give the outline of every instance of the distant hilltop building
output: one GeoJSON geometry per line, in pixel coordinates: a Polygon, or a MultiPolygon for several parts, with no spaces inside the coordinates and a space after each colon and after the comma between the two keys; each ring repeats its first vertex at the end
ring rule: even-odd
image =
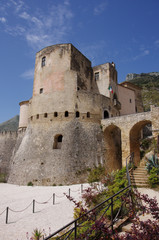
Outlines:
{"type": "MultiPolygon", "coordinates": [[[[20,116],[18,133],[14,136],[8,133],[1,134],[0,141],[4,144],[0,146],[2,154],[5,148],[4,137],[10,151],[6,156],[1,157],[0,168],[8,173],[8,183],[25,184],[31,182],[36,185],[43,185],[64,184],[77,183],[86,180],[86,176],[87,170],[95,166],[107,164],[107,156],[104,137],[102,130],[101,120],[140,112],[143,111],[141,96],[141,89],[135,85],[125,82],[118,84],[117,79],[117,72],[114,63],[107,63],[93,67],[88,59],[71,44],[59,44],[44,48],[36,54],[35,68],[33,90],[33,94],[31,99],[20,103],[20,116]]],[[[121,168],[121,164],[114,166],[115,169],[121,168]]]]}

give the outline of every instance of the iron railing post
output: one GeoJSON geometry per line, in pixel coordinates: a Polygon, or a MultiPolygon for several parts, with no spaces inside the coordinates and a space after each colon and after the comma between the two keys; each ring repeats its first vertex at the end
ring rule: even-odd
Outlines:
{"type": "Polygon", "coordinates": [[[35,200],[33,200],[33,213],[35,213],[35,200]]]}
{"type": "Polygon", "coordinates": [[[6,225],[8,222],[8,217],[9,207],[7,207],[6,210],[6,225]]]}
{"type": "Polygon", "coordinates": [[[75,227],[74,234],[75,232],[74,236],[74,239],[78,238],[77,237],[77,221],[75,221],[75,222],[74,225],[75,223],[74,229],[75,227]]]}
{"type": "Polygon", "coordinates": [[[55,205],[55,193],[53,193],[53,205],[55,205]]]}
{"type": "Polygon", "coordinates": [[[113,233],[113,196],[111,199],[111,223],[112,235],[113,233]]]}

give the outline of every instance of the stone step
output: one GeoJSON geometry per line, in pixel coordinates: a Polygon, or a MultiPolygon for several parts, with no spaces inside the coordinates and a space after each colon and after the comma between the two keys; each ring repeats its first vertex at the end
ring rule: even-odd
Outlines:
{"type": "Polygon", "coordinates": [[[140,184],[144,184],[148,185],[148,181],[131,181],[131,184],[136,185],[140,184]]]}
{"type": "Polygon", "coordinates": [[[145,183],[132,183],[133,186],[137,187],[141,188],[139,187],[149,188],[149,184],[145,183]]]}
{"type": "Polygon", "coordinates": [[[136,181],[148,181],[148,178],[144,177],[143,178],[139,177],[134,177],[129,179],[131,179],[131,181],[135,180],[136,181]]]}
{"type": "Polygon", "coordinates": [[[133,175],[148,175],[147,172],[133,172],[132,176],[133,175]]]}

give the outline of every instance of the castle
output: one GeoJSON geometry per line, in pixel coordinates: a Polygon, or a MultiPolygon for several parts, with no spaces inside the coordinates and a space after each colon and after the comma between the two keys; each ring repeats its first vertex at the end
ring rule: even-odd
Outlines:
{"type": "MultiPolygon", "coordinates": [[[[1,133],[0,140],[1,145],[0,149],[1,153],[0,169],[5,169],[8,174],[8,182],[16,184],[26,184],[31,181],[34,185],[69,184],[82,182],[86,180],[86,174],[88,170],[100,164],[106,166],[108,170],[117,169],[122,167],[121,162],[117,162],[109,169],[107,150],[105,146],[105,137],[103,133],[101,120],[110,118],[143,112],[143,109],[140,88],[128,82],[118,84],[117,77],[117,72],[114,63],[107,63],[92,67],[89,60],[71,44],[59,44],[44,48],[36,54],[35,68],[33,90],[33,94],[31,99],[20,103],[20,116],[18,133],[1,133]]],[[[119,158],[121,158],[122,153],[118,146],[120,142],[118,129],[114,138],[119,158]]]]}

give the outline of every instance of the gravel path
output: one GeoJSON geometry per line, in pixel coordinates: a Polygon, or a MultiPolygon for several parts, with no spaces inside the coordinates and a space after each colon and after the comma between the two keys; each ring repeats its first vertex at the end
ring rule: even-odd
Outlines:
{"type": "MultiPolygon", "coordinates": [[[[25,240],[30,238],[34,229],[37,228],[43,231],[43,228],[47,236],[65,225],[69,222],[73,220],[73,214],[74,204],[67,199],[63,193],[69,193],[69,187],[71,196],[75,198],[76,200],[80,200],[81,196],[81,185],[43,187],[44,186],[36,186],[32,187],[24,186],[20,186],[9,184],[5,184],[1,183],[0,186],[0,240],[25,240]],[[6,224],[6,208],[9,207],[8,224],[6,224]],[[33,213],[33,199],[35,199],[35,213],[33,213]],[[55,194],[55,205],[53,205],[53,194],[55,194]]],[[[150,198],[156,197],[159,203],[159,192],[151,189],[139,188],[139,191],[144,194],[148,194],[150,198]]],[[[84,188],[86,188],[90,185],[84,184],[84,188]]]]}
{"type": "MultiPolygon", "coordinates": [[[[26,186],[20,186],[9,184],[5,184],[1,183],[0,186],[0,240],[22,240],[29,239],[27,236],[31,237],[33,230],[37,228],[43,231],[44,229],[47,236],[62,227],[68,223],[73,220],[73,214],[74,204],[67,199],[63,193],[69,193],[69,187],[70,189],[70,195],[76,199],[79,200],[81,196],[81,185],[61,186],[56,187],[56,186],[49,187],[37,186],[32,187],[26,186]],[[6,224],[6,208],[9,207],[8,224],[6,224]],[[33,213],[33,199],[35,199],[35,213],[33,213]],[[55,194],[55,205],[53,205],[53,194],[55,194]],[[24,208],[25,210],[21,212],[24,208]]],[[[90,185],[84,183],[83,187],[86,188],[90,185]]]]}

